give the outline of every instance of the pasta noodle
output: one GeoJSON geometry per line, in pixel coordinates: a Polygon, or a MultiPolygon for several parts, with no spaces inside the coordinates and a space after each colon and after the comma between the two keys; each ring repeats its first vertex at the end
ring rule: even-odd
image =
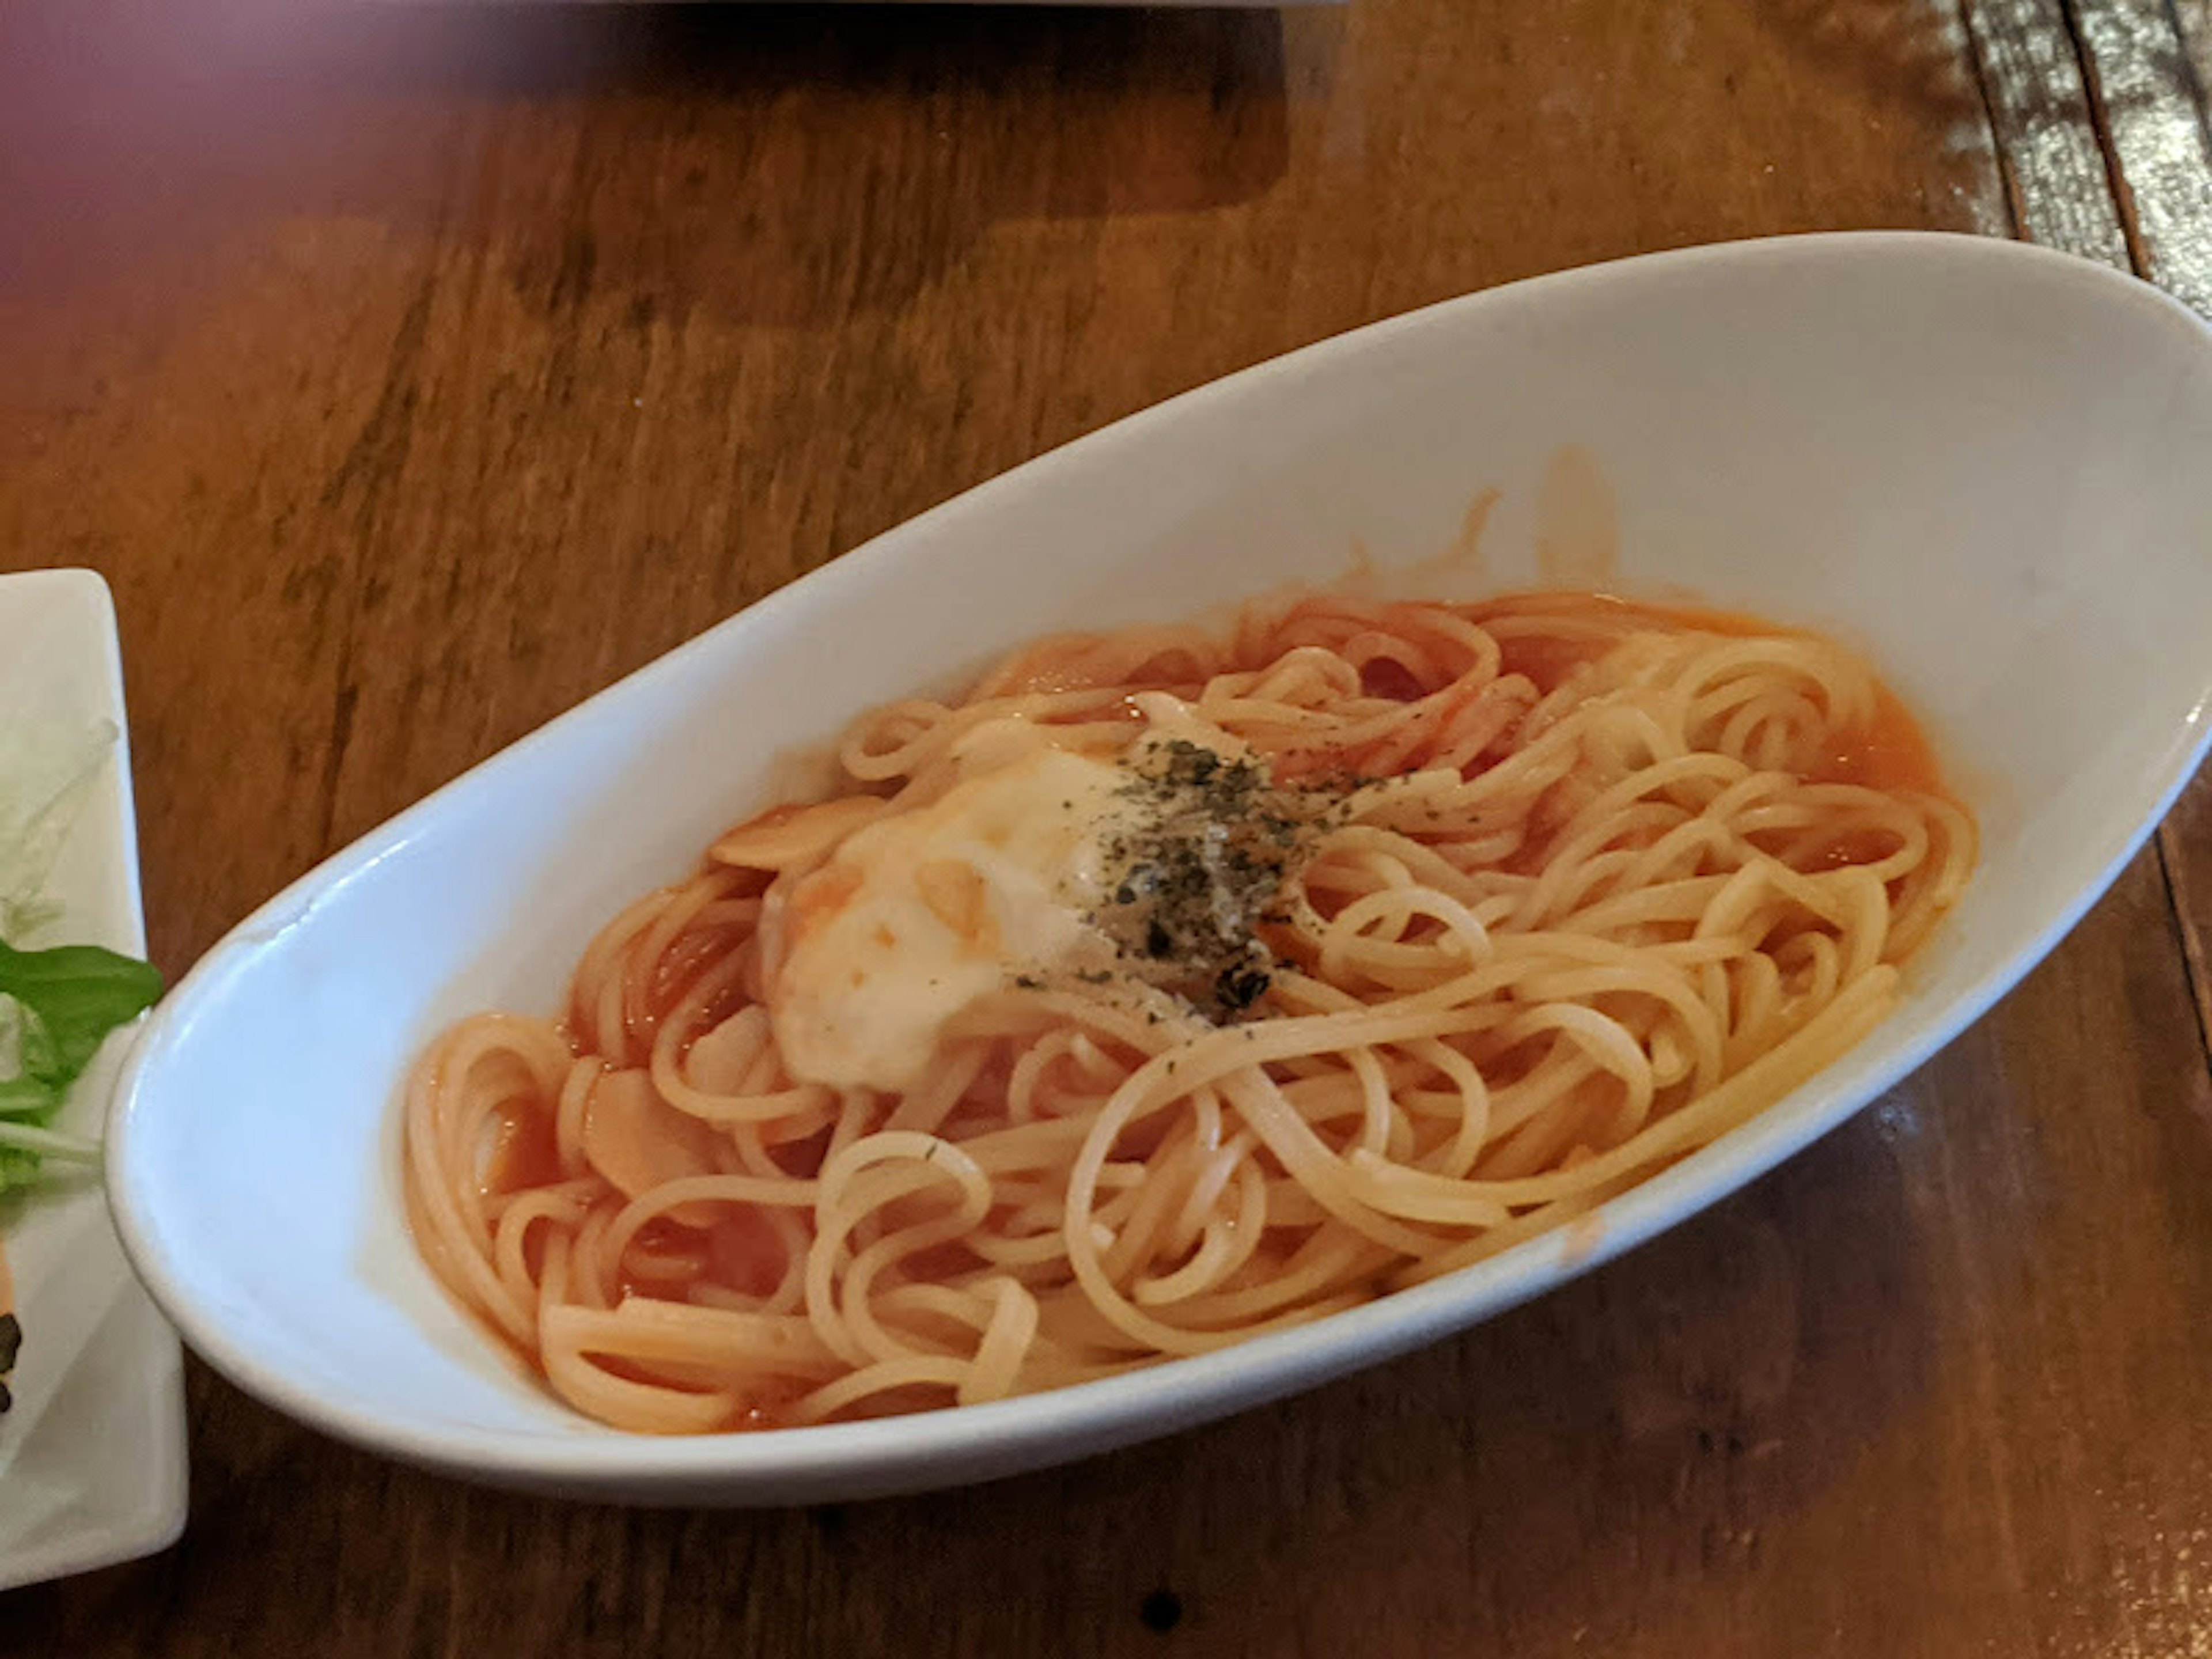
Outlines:
{"type": "Polygon", "coordinates": [[[1044,640],[1012,656],[960,700],[899,702],[860,719],[842,739],[842,793],[760,814],[720,837],[694,874],[615,917],[585,952],[558,1020],[489,1012],[454,1025],[419,1060],[404,1103],[405,1194],[420,1248],[451,1293],[579,1410],[623,1429],[679,1433],[787,1425],[991,1400],[1085,1381],[1310,1321],[1477,1261],[1589,1211],[1767,1108],[1862,1038],[1896,1002],[1899,970],[1964,889],[1975,842],[1911,720],[1866,664],[1830,641],[1744,619],[1553,592],[1461,605],[1309,594],[1247,607],[1227,630],[1158,627],[1044,640]]]}

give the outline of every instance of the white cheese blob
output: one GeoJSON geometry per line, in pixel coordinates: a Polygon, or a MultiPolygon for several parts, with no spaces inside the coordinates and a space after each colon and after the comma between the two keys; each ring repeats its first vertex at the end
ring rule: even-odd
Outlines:
{"type": "Polygon", "coordinates": [[[1003,988],[1012,977],[1111,959],[1111,943],[1084,918],[1106,901],[1107,858],[1102,839],[1127,775],[1115,765],[1046,747],[957,783],[932,805],[860,828],[790,891],[785,950],[769,991],[774,1034],[793,1078],[831,1086],[904,1091],[918,1085],[936,1058],[945,1024],[980,997],[1003,988]]]}

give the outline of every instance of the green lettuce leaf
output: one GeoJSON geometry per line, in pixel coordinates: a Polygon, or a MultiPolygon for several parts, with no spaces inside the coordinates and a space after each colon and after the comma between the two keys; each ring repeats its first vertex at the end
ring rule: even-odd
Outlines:
{"type": "Polygon", "coordinates": [[[150,964],[94,945],[67,945],[34,951],[19,951],[0,940],[0,1191],[36,1181],[43,1154],[81,1158],[90,1148],[46,1127],[108,1034],[150,1007],[162,992],[161,976],[150,964]]]}

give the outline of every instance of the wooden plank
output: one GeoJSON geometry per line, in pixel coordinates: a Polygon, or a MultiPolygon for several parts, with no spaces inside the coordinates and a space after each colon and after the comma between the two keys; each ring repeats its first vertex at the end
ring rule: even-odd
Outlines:
{"type": "Polygon", "coordinates": [[[2163,0],[2071,0],[2072,14],[2106,142],[2120,186],[2118,198],[2139,271],[2200,311],[2212,315],[2212,134],[2208,134],[2203,94],[2172,10],[2163,0]]]}
{"type": "Polygon", "coordinates": [[[2209,88],[2212,88],[2212,0],[2174,0],[2170,10],[2190,61],[2201,106],[2209,88]]]}
{"type": "Polygon", "coordinates": [[[2129,256],[2114,204],[2108,167],[2091,114],[2089,99],[2062,0],[1963,0],[1962,11],[2001,167],[2014,234],[2056,248],[2124,268],[2129,256]]]}

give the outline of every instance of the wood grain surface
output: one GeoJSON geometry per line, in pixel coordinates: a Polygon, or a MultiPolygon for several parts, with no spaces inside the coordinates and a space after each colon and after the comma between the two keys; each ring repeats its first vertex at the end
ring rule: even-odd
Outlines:
{"type": "MultiPolygon", "coordinates": [[[[623,672],[873,532],[1052,445],[1225,371],[1419,303],[1591,259],[1741,235],[1875,225],[2025,234],[2124,266],[2212,306],[2207,0],[1398,0],[1279,13],[20,1],[0,8],[0,568],[90,564],[115,586],[129,672],[153,948],[173,971],[315,859],[623,672]]],[[[0,1650],[76,1655],[577,1654],[2184,1656],[2212,1653],[2212,792],[2201,783],[2102,905],[2012,997],[1898,1092],[1729,1204],[1535,1305],[1403,1361],[1218,1426],[1054,1473],[913,1500],[760,1515],[616,1511],[483,1493],[392,1467],[298,1429],[194,1367],[191,1526],[163,1557],[0,1599],[0,1650]]]]}

